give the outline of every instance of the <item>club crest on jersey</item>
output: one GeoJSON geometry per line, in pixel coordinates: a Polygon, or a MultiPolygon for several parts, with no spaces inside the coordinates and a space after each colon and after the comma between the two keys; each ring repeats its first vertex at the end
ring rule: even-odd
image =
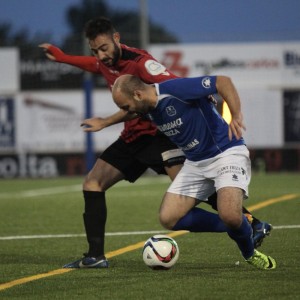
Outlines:
{"type": "Polygon", "coordinates": [[[155,76],[156,75],[162,74],[165,75],[169,75],[169,72],[166,71],[166,67],[156,61],[152,60],[147,60],[145,63],[145,67],[148,73],[155,76]]]}
{"type": "Polygon", "coordinates": [[[211,86],[211,79],[208,77],[206,77],[202,79],[202,86],[205,88],[210,88],[211,86]]]}
{"type": "Polygon", "coordinates": [[[173,116],[176,115],[177,112],[176,111],[174,107],[173,106],[170,106],[166,107],[166,112],[169,116],[173,116]]]}

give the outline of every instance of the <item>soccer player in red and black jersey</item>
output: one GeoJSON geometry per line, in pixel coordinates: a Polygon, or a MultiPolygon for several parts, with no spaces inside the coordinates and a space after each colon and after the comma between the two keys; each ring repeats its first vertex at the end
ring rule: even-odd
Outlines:
{"type": "MultiPolygon", "coordinates": [[[[124,121],[124,129],[119,138],[99,156],[94,166],[85,179],[83,185],[83,192],[85,203],[85,208],[83,216],[89,249],[83,258],[63,266],[67,268],[108,268],[108,262],[104,254],[104,239],[107,214],[105,191],[121,180],[135,182],[149,167],[159,174],[167,174],[173,180],[181,168],[185,158],[183,152],[179,149],[167,138],[157,130],[153,123],[140,117],[130,120],[124,111],[120,111],[108,118],[92,118],[83,121],[84,131],[97,131],[114,124],[124,121]]],[[[49,44],[40,45],[46,52],[46,56],[51,60],[72,65],[93,73],[100,74],[104,77],[110,89],[117,78],[124,74],[131,74],[139,77],[146,83],[160,82],[177,77],[159,63],[146,51],[130,47],[120,43],[120,36],[108,19],[101,17],[89,21],[86,26],[85,32],[91,50],[94,56],[77,56],[67,55],[58,48],[49,44]]],[[[268,223],[258,221],[263,227],[259,239],[260,244],[265,236],[270,233],[271,227],[268,223]]],[[[213,195],[211,204],[216,209],[216,197],[213,195]]]]}

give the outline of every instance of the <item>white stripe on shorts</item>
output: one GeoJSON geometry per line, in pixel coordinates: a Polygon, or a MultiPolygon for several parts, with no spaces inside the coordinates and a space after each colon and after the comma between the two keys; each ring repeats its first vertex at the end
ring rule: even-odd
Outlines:
{"type": "Polygon", "coordinates": [[[174,149],[166,151],[161,154],[162,156],[163,161],[168,161],[168,160],[173,158],[185,156],[184,152],[180,149],[174,149]]]}

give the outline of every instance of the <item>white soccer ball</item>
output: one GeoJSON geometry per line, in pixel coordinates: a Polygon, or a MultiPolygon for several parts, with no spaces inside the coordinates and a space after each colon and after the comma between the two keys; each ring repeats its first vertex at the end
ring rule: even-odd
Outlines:
{"type": "Polygon", "coordinates": [[[147,240],[144,245],[142,252],[144,261],[146,265],[152,269],[157,270],[167,270],[174,266],[177,261],[179,257],[179,248],[175,240],[169,236],[163,235],[154,235],[147,240]]]}

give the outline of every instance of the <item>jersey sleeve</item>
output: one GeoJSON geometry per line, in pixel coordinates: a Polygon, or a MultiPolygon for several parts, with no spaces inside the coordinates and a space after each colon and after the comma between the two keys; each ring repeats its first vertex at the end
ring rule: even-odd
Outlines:
{"type": "Polygon", "coordinates": [[[166,94],[171,95],[183,100],[190,100],[208,96],[217,93],[216,84],[216,76],[203,76],[205,77],[185,78],[179,78],[171,80],[161,83],[157,86],[159,94],[161,95],[166,94]]]}
{"type": "Polygon", "coordinates": [[[65,53],[58,48],[52,45],[49,49],[48,51],[54,56],[57,62],[59,62],[67,64],[72,65],[81,69],[87,71],[94,73],[100,73],[99,67],[99,63],[96,57],[88,56],[77,56],[69,55],[65,53]]]}
{"type": "Polygon", "coordinates": [[[144,56],[144,57],[140,59],[137,63],[137,71],[138,71],[136,75],[142,79],[145,83],[158,83],[166,81],[171,79],[178,78],[178,76],[177,76],[168,70],[165,66],[161,64],[152,57],[150,56],[144,56]]]}

